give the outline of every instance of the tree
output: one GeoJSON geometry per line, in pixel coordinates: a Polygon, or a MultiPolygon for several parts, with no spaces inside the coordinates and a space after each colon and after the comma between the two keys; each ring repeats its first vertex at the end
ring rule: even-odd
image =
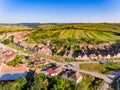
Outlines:
{"type": "MultiPolygon", "coordinates": [[[[22,77],[20,78],[14,82],[14,85],[16,85],[16,89],[14,90],[23,90],[24,89],[26,84],[27,84],[27,81],[25,77],[22,77]]],[[[14,88],[14,87],[13,86],[13,88],[14,88]]]]}
{"type": "Polygon", "coordinates": [[[48,86],[48,81],[46,80],[46,77],[44,76],[44,74],[39,74],[35,76],[34,80],[31,86],[31,90],[45,90],[46,89],[47,90],[47,86],[48,86]],[[47,84],[45,85],[45,84],[47,84]],[[44,88],[46,88],[44,89],[44,88]]]}
{"type": "Polygon", "coordinates": [[[12,60],[7,63],[7,65],[11,66],[15,66],[20,64],[23,59],[24,59],[26,58],[22,55],[19,55],[17,56],[12,60]]]}
{"type": "Polygon", "coordinates": [[[44,87],[44,90],[48,90],[48,86],[49,84],[48,79],[46,79],[42,82],[44,83],[43,89],[44,87]]]}
{"type": "Polygon", "coordinates": [[[85,82],[80,82],[79,84],[78,82],[77,89],[78,90],[88,90],[88,87],[87,87],[85,82]]]}
{"type": "Polygon", "coordinates": [[[8,43],[9,45],[11,41],[10,40],[10,39],[6,39],[4,42],[4,44],[8,45],[8,43]]]}
{"type": "Polygon", "coordinates": [[[25,77],[22,77],[18,79],[14,82],[9,82],[5,84],[1,85],[0,86],[0,90],[24,90],[25,86],[27,83],[27,81],[25,77]]]}
{"type": "Polygon", "coordinates": [[[54,85],[54,90],[64,90],[65,79],[61,78],[56,78],[56,83],[54,83],[54,84],[53,87],[54,85]]]}
{"type": "Polygon", "coordinates": [[[70,84],[71,89],[73,90],[77,90],[77,85],[75,81],[71,81],[70,84]]]}

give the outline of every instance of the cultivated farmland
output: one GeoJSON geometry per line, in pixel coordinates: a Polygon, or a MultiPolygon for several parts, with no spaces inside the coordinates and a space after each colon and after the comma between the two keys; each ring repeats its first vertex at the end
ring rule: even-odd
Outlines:
{"type": "Polygon", "coordinates": [[[42,41],[46,41],[51,40],[56,41],[56,40],[61,42],[62,41],[66,41],[68,43],[73,43],[73,42],[78,44],[82,43],[89,44],[89,43],[93,44],[97,44],[102,42],[115,41],[120,40],[120,24],[109,24],[103,23],[101,24],[70,24],[54,25],[50,25],[50,23],[47,27],[47,25],[42,25],[37,27],[36,31],[32,33],[29,35],[27,36],[30,38],[30,42],[33,43],[39,42],[42,41]]]}

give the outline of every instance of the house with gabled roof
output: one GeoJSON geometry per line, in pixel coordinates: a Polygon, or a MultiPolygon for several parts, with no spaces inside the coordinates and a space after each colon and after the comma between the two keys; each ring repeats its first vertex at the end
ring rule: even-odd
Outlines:
{"type": "Polygon", "coordinates": [[[37,50],[38,52],[38,53],[50,55],[52,54],[52,52],[49,47],[48,47],[44,45],[45,46],[40,47],[39,46],[37,50]]]}
{"type": "Polygon", "coordinates": [[[7,50],[4,52],[5,53],[1,55],[3,56],[1,60],[1,61],[5,63],[6,63],[15,58],[16,57],[16,53],[15,53],[11,50],[7,50]]]}
{"type": "Polygon", "coordinates": [[[29,45],[29,43],[25,42],[21,42],[20,45],[22,48],[27,49],[29,45]]]}
{"type": "Polygon", "coordinates": [[[35,48],[36,44],[29,44],[28,49],[33,50],[35,48]]]}
{"type": "Polygon", "coordinates": [[[98,57],[97,58],[96,54],[90,54],[89,57],[91,59],[97,59],[98,57]]]}
{"type": "Polygon", "coordinates": [[[98,58],[101,59],[104,57],[100,54],[98,54],[98,58]]]}
{"type": "Polygon", "coordinates": [[[83,55],[82,58],[84,60],[88,60],[90,58],[86,55],[83,55]]]}
{"type": "Polygon", "coordinates": [[[118,58],[120,58],[120,53],[119,53],[115,56],[118,58]]]}
{"type": "Polygon", "coordinates": [[[57,75],[62,71],[63,67],[64,66],[59,66],[54,69],[55,70],[57,75]]]}
{"type": "Polygon", "coordinates": [[[79,83],[82,79],[83,78],[81,73],[78,72],[71,69],[67,69],[66,71],[63,71],[63,73],[61,77],[71,80],[73,80],[77,83],[79,83]]]}
{"type": "Polygon", "coordinates": [[[83,44],[80,44],[79,47],[81,49],[85,48],[87,45],[83,44]]]}
{"type": "Polygon", "coordinates": [[[36,68],[35,70],[35,74],[37,74],[41,73],[41,72],[40,68],[36,68]]]}
{"type": "Polygon", "coordinates": [[[46,71],[48,75],[52,76],[56,76],[57,74],[57,73],[54,69],[50,68],[48,69],[46,70],[48,71],[46,71]]]}
{"type": "Polygon", "coordinates": [[[72,80],[76,81],[76,83],[79,83],[82,79],[83,78],[81,74],[78,72],[76,72],[70,76],[69,79],[72,80]]]}
{"type": "Polygon", "coordinates": [[[87,49],[90,49],[94,48],[94,45],[90,44],[89,43],[87,47],[89,48],[87,49]]]}

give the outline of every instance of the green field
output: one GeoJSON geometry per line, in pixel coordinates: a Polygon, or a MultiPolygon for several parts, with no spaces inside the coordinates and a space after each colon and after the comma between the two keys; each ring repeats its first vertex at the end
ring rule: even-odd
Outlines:
{"type": "Polygon", "coordinates": [[[78,39],[85,43],[87,43],[87,40],[93,40],[97,42],[98,41],[104,41],[102,42],[111,41],[120,40],[120,36],[113,34],[115,33],[107,32],[102,32],[104,31],[100,32],[96,31],[82,30],[57,30],[53,31],[42,31],[44,32],[40,31],[37,31],[29,35],[30,39],[32,40],[32,39],[36,42],[42,41],[53,40],[58,39],[60,40],[64,39],[62,40],[67,39],[65,40],[69,39],[76,40],[78,39]]]}
{"type": "Polygon", "coordinates": [[[81,69],[85,70],[90,71],[96,72],[99,73],[97,72],[105,74],[107,73],[111,73],[115,72],[115,71],[120,69],[120,63],[114,63],[110,62],[106,64],[80,64],[80,69],[81,69]]]}
{"type": "Polygon", "coordinates": [[[33,29],[27,26],[17,25],[0,25],[0,35],[2,33],[13,32],[25,30],[28,30],[33,29]]]}
{"type": "MultiPolygon", "coordinates": [[[[53,24],[49,24],[41,25],[33,27],[14,25],[10,26],[6,25],[0,25],[0,33],[11,32],[25,30],[34,30],[34,32],[30,33],[31,34],[25,36],[29,38],[30,39],[26,41],[29,43],[37,43],[42,42],[51,41],[50,44],[51,45],[55,47],[54,51],[53,51],[54,53],[58,51],[61,47],[66,45],[66,46],[71,48],[69,49],[77,50],[78,46],[81,44],[97,44],[111,41],[115,41],[115,42],[120,40],[120,24],[110,23],[95,23],[91,24],[53,24]]],[[[64,51],[68,49],[67,47],[64,51]]]]}
{"type": "Polygon", "coordinates": [[[71,24],[55,25],[42,25],[37,27],[35,32],[34,32],[27,36],[30,38],[30,43],[34,43],[42,41],[46,41],[51,40],[56,41],[56,40],[60,42],[61,42],[62,39],[64,42],[71,43],[78,44],[83,43],[87,44],[85,43],[97,44],[102,42],[115,41],[120,40],[120,24],[108,24],[102,23],[104,24],[71,24]]]}

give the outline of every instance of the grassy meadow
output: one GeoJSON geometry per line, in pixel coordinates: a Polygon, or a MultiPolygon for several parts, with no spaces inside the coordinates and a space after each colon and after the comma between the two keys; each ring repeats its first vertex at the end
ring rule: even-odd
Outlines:
{"type": "Polygon", "coordinates": [[[80,69],[86,70],[89,71],[97,72],[105,74],[113,73],[115,71],[120,69],[120,63],[114,63],[110,62],[106,64],[80,64],[80,69]]]}
{"type": "Polygon", "coordinates": [[[30,30],[31,28],[27,26],[17,25],[0,25],[0,33],[3,33],[12,32],[25,30],[30,30]]]}

